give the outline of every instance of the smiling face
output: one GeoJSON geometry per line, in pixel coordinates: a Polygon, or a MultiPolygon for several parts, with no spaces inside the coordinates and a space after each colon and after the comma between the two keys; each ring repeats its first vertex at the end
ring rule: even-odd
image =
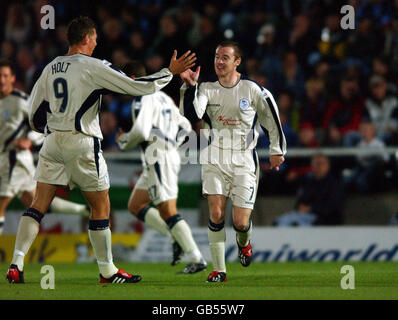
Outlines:
{"type": "Polygon", "coordinates": [[[218,46],[216,50],[214,62],[215,71],[218,77],[226,77],[234,73],[241,62],[241,58],[235,55],[234,48],[229,46],[225,47],[218,46]]]}

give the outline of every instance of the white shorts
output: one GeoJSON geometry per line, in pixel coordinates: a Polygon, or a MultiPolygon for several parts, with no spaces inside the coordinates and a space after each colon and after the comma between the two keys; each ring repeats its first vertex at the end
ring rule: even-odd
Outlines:
{"type": "Polygon", "coordinates": [[[253,149],[240,152],[235,151],[221,161],[219,160],[202,164],[202,192],[203,196],[212,195],[222,195],[231,198],[233,206],[244,208],[253,209],[257,193],[259,176],[259,165],[257,152],[253,149]]]}
{"type": "Polygon", "coordinates": [[[148,190],[149,195],[151,200],[155,206],[168,200],[177,199],[178,195],[178,176],[180,169],[180,159],[177,153],[173,156],[170,155],[162,156],[163,161],[159,161],[151,165],[145,165],[143,171],[136,184],[135,189],[148,190]]]}
{"type": "Polygon", "coordinates": [[[53,132],[46,137],[39,154],[39,160],[37,169],[34,178],[39,182],[55,185],[68,185],[72,190],[76,185],[83,191],[101,191],[109,189],[109,177],[106,163],[103,157],[99,139],[79,133],[65,132],[53,132]]]}
{"type": "Polygon", "coordinates": [[[30,153],[24,162],[32,162],[27,165],[22,165],[18,158],[15,152],[11,151],[2,155],[0,161],[0,196],[5,197],[12,197],[12,198],[16,196],[20,197],[24,192],[33,192],[36,188],[36,183],[33,178],[34,172],[34,168],[33,159],[30,153]]]}

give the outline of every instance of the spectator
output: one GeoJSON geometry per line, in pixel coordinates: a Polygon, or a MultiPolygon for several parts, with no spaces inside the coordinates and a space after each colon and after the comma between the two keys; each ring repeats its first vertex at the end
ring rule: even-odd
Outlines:
{"type": "Polygon", "coordinates": [[[288,124],[292,129],[293,130],[297,132],[298,131],[299,123],[299,111],[295,104],[295,102],[293,94],[289,91],[282,91],[278,96],[277,100],[277,104],[279,109],[279,114],[284,114],[286,121],[288,124]]]}
{"type": "Polygon", "coordinates": [[[19,44],[25,43],[28,39],[30,35],[31,31],[31,22],[32,20],[29,14],[27,13],[22,4],[17,3],[13,4],[9,7],[5,27],[5,36],[6,40],[14,41],[19,44]]]}
{"type": "Polygon", "coordinates": [[[347,40],[347,56],[354,58],[363,65],[364,68],[368,68],[372,63],[372,59],[375,55],[380,53],[382,49],[382,37],[380,37],[380,33],[375,32],[375,27],[373,24],[371,19],[366,18],[360,21],[358,26],[347,40]]]}
{"type": "Polygon", "coordinates": [[[300,123],[302,124],[306,123],[311,124],[315,132],[316,139],[319,143],[323,142],[324,138],[323,122],[324,116],[326,111],[327,103],[325,96],[325,88],[324,81],[320,79],[316,78],[310,78],[306,83],[306,93],[300,112],[300,123]]]}
{"type": "Polygon", "coordinates": [[[393,74],[390,69],[388,59],[384,56],[380,55],[380,56],[375,57],[372,62],[372,67],[373,75],[377,75],[381,76],[385,78],[388,84],[387,86],[387,90],[391,93],[397,94],[398,90],[397,86],[394,82],[394,79],[393,74]]]}
{"type": "Polygon", "coordinates": [[[395,74],[395,80],[397,80],[398,68],[398,12],[396,12],[393,18],[392,23],[392,27],[386,30],[385,35],[384,49],[383,53],[387,56],[390,61],[390,65],[391,69],[395,74]]]}
{"type": "Polygon", "coordinates": [[[321,38],[318,44],[318,49],[322,56],[330,63],[334,64],[338,63],[344,59],[345,55],[346,44],[345,42],[346,34],[340,26],[340,22],[341,16],[336,13],[332,13],[327,16],[326,20],[326,24],[321,33],[321,38]]]}
{"type": "Polygon", "coordinates": [[[303,66],[304,70],[307,76],[309,74],[308,57],[311,53],[317,50],[316,43],[315,39],[319,38],[319,31],[317,34],[316,30],[310,29],[310,22],[308,16],[304,14],[300,14],[293,18],[293,26],[290,33],[289,40],[289,46],[296,52],[298,60],[301,66],[303,66]]]}
{"type": "Polygon", "coordinates": [[[327,145],[336,146],[342,145],[347,146],[352,146],[356,144],[359,138],[358,130],[364,111],[364,101],[365,101],[360,92],[358,83],[355,78],[343,78],[340,87],[340,98],[333,100],[328,104],[323,123],[323,127],[327,134],[327,145]]]}
{"type": "Polygon", "coordinates": [[[112,62],[114,66],[120,69],[129,61],[129,58],[126,53],[124,49],[120,48],[118,48],[114,50],[112,54],[112,62]]]}
{"type": "Polygon", "coordinates": [[[125,43],[124,39],[122,37],[122,28],[121,23],[118,19],[114,18],[109,18],[104,24],[102,28],[103,37],[96,48],[94,52],[97,55],[110,61],[112,57],[112,51],[108,49],[113,48],[111,49],[117,48],[124,47],[125,43]]]}
{"type": "Polygon", "coordinates": [[[294,93],[294,98],[301,100],[304,95],[304,91],[305,81],[303,71],[299,64],[298,65],[297,57],[294,51],[287,51],[284,55],[282,66],[282,88],[285,90],[289,90],[294,93]]]}
{"type": "Polygon", "coordinates": [[[129,36],[129,44],[128,53],[130,57],[134,57],[134,59],[141,60],[145,60],[146,43],[142,32],[138,31],[133,31],[129,36]]]}
{"type": "Polygon", "coordinates": [[[198,63],[201,67],[201,72],[202,76],[210,75],[214,70],[213,67],[214,53],[217,46],[224,38],[223,36],[216,28],[213,21],[208,16],[202,16],[200,19],[199,29],[200,37],[199,41],[193,50],[197,55],[198,59],[198,63]]]}
{"type": "Polygon", "coordinates": [[[17,48],[14,42],[10,41],[3,41],[1,45],[1,52],[0,54],[1,58],[11,62],[14,64],[15,64],[16,60],[16,52],[17,48]]]}
{"type": "Polygon", "coordinates": [[[101,146],[103,151],[105,152],[114,151],[118,151],[119,149],[115,139],[117,131],[117,122],[116,118],[112,112],[107,111],[103,111],[100,116],[100,125],[103,136],[103,140],[101,142],[101,146]]]}
{"type": "Polygon", "coordinates": [[[259,31],[257,38],[258,45],[256,50],[254,56],[261,61],[261,70],[270,80],[271,87],[269,89],[272,91],[276,91],[280,90],[281,83],[282,64],[280,58],[280,56],[283,50],[280,43],[276,41],[275,28],[272,24],[266,23],[268,24],[263,25],[259,31]]]}
{"type": "Polygon", "coordinates": [[[36,68],[32,54],[32,52],[27,48],[23,48],[18,51],[17,57],[17,61],[18,65],[24,76],[24,82],[26,87],[30,89],[33,87],[34,83],[34,76],[36,72],[36,68]]]}
{"type": "Polygon", "coordinates": [[[374,75],[369,79],[369,84],[371,95],[366,101],[365,118],[370,119],[373,123],[375,127],[377,137],[385,143],[389,145],[396,144],[398,141],[398,100],[395,95],[390,94],[387,90],[387,82],[382,76],[374,75]]]}
{"type": "Polygon", "coordinates": [[[166,61],[170,55],[175,48],[179,53],[185,52],[183,50],[188,47],[184,34],[178,25],[177,21],[175,17],[171,15],[163,15],[160,21],[160,27],[159,32],[153,43],[152,48],[151,47],[153,53],[158,54],[166,61]]]}
{"type": "Polygon", "coordinates": [[[360,129],[361,139],[358,145],[358,148],[364,150],[371,148],[375,148],[380,149],[380,153],[377,155],[363,155],[357,156],[357,165],[345,179],[346,188],[350,191],[356,191],[366,193],[380,191],[385,184],[386,180],[384,176],[384,166],[385,168],[389,159],[387,154],[383,153],[383,149],[385,145],[383,141],[377,138],[374,126],[371,121],[366,120],[361,122],[360,129]]]}
{"type": "Polygon", "coordinates": [[[289,213],[284,217],[277,220],[275,224],[282,223],[285,225],[286,221],[294,222],[297,225],[340,225],[343,221],[342,216],[342,212],[344,200],[344,195],[342,191],[342,186],[340,180],[334,177],[330,172],[330,161],[326,156],[319,154],[312,157],[311,164],[312,172],[305,176],[301,183],[297,194],[297,198],[294,211],[289,213]]]}

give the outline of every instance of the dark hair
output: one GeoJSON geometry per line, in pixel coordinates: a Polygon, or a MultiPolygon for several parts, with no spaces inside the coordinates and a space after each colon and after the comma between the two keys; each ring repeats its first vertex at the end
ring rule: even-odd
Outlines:
{"type": "Polygon", "coordinates": [[[145,67],[142,63],[137,60],[131,60],[127,62],[121,69],[126,75],[130,77],[133,75],[136,77],[140,77],[145,76],[147,75],[145,67]]]}
{"type": "Polygon", "coordinates": [[[95,23],[89,17],[83,16],[79,16],[71,21],[68,25],[67,28],[67,36],[68,42],[70,46],[73,45],[79,44],[84,38],[87,34],[92,34],[96,27],[95,23]]]}
{"type": "Polygon", "coordinates": [[[3,59],[1,59],[0,62],[0,68],[5,67],[7,67],[11,70],[11,74],[15,75],[15,70],[13,65],[10,61],[3,59]]]}
{"type": "Polygon", "coordinates": [[[241,58],[242,56],[242,51],[239,43],[235,41],[231,40],[225,40],[221,42],[217,47],[232,47],[234,50],[234,54],[236,57],[237,58],[241,58]]]}

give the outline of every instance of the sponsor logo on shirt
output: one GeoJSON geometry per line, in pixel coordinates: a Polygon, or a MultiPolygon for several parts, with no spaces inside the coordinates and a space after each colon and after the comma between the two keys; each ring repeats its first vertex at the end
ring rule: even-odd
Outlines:
{"type": "Polygon", "coordinates": [[[220,104],[214,103],[216,104],[209,104],[206,106],[211,107],[219,107],[222,105],[220,104]]]}
{"type": "Polygon", "coordinates": [[[241,124],[241,119],[224,118],[221,114],[217,119],[218,121],[222,122],[223,125],[234,126],[242,125],[241,124]]]}

